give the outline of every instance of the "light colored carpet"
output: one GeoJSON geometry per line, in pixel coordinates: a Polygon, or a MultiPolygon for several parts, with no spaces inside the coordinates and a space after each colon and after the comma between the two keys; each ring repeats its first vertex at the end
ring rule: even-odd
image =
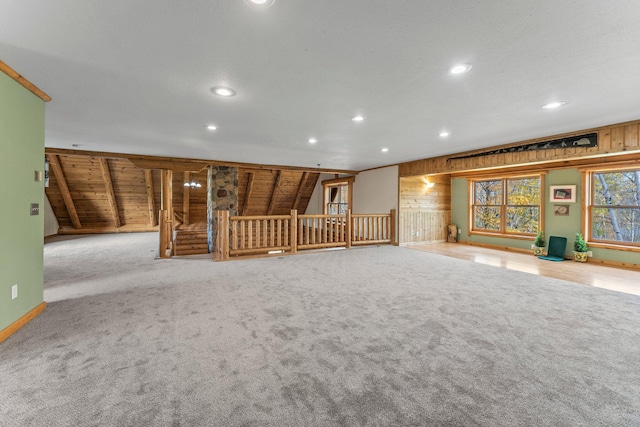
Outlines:
{"type": "Polygon", "coordinates": [[[565,282],[398,247],[385,246],[213,264],[207,257],[155,260],[156,237],[147,233],[58,239],[45,245],[46,311],[0,345],[0,426],[423,426],[614,426],[640,426],[640,297],[565,282]]]}

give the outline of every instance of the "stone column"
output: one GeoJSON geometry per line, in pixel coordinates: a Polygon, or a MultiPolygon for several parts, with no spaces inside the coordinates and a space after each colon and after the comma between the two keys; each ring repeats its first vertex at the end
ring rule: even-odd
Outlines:
{"type": "Polygon", "coordinates": [[[229,216],[238,216],[238,168],[225,166],[209,166],[207,184],[207,227],[209,252],[213,252],[217,236],[217,210],[229,210],[229,216]]]}

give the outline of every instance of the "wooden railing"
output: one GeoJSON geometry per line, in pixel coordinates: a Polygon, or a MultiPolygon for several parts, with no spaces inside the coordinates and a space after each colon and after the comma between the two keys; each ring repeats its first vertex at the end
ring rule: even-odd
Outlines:
{"type": "Polygon", "coordinates": [[[298,216],[297,227],[298,232],[297,247],[299,250],[338,247],[350,247],[349,231],[350,219],[350,211],[345,215],[302,215],[298,216]]]}
{"type": "Polygon", "coordinates": [[[225,260],[237,256],[273,253],[295,253],[299,250],[338,247],[349,248],[353,245],[395,243],[395,210],[391,210],[389,214],[363,214],[353,215],[350,210],[344,215],[297,215],[297,211],[293,210],[290,215],[252,216],[229,216],[229,211],[217,211],[217,236],[213,255],[215,260],[225,260]]]}

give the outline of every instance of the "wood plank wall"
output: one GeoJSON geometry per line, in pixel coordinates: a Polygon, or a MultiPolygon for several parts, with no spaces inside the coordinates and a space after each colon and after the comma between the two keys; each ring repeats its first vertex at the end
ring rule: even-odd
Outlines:
{"type": "Polygon", "coordinates": [[[399,222],[399,244],[405,244],[446,241],[446,226],[451,222],[451,175],[437,175],[433,176],[405,177],[400,179],[399,222]],[[426,182],[434,183],[433,187],[427,188],[426,182]]]}
{"type": "Polygon", "coordinates": [[[147,205],[146,186],[144,174],[144,170],[136,167],[126,160],[120,159],[107,159],[111,172],[111,176],[113,183],[113,187],[122,224],[139,224],[143,225],[150,224],[147,205]]]}
{"type": "MultiPolygon", "coordinates": [[[[137,166],[127,158],[74,154],[63,154],[55,150],[46,154],[52,164],[56,162],[56,173],[51,172],[49,187],[45,189],[60,227],[59,233],[134,231],[150,231],[157,225],[157,213],[160,208],[162,191],[161,187],[160,170],[153,167],[152,157],[148,159],[144,167],[137,166]],[[147,190],[147,179],[152,180],[153,195],[147,190]],[[77,214],[77,218],[71,215],[70,211],[77,214]],[[148,202],[151,197],[153,201],[153,206],[148,202]]],[[[319,175],[308,171],[284,169],[279,170],[239,168],[239,208],[246,204],[248,212],[243,214],[264,215],[270,212],[274,215],[287,214],[293,209],[305,211],[319,175]],[[251,199],[244,200],[250,175],[253,179],[251,199]]],[[[197,172],[176,171],[173,175],[173,207],[175,215],[175,227],[179,230],[193,230],[206,229],[207,215],[207,167],[197,172]],[[185,191],[185,178],[198,182],[203,186],[185,191]]]]}
{"type": "Polygon", "coordinates": [[[240,169],[238,175],[238,213],[243,216],[262,215],[288,215],[292,209],[298,209],[301,213],[305,211],[319,175],[318,173],[306,173],[302,171],[284,170],[279,171],[274,170],[240,169]],[[297,195],[300,194],[298,201],[299,206],[295,206],[297,195]],[[248,190],[250,194],[250,199],[246,200],[248,190]],[[298,193],[301,185],[303,189],[298,193]],[[253,183],[249,185],[251,178],[253,183]],[[271,206],[272,211],[268,212],[271,206]]]}
{"type": "Polygon", "coordinates": [[[581,159],[599,159],[604,156],[619,155],[640,151],[639,135],[640,131],[640,120],[630,122],[546,137],[472,151],[408,162],[399,165],[399,176],[403,177],[429,174],[450,173],[509,167],[539,163],[545,163],[581,159]],[[526,144],[549,141],[584,134],[593,132],[598,132],[598,147],[575,147],[563,149],[558,149],[516,152],[449,160],[450,157],[466,155],[526,144]]]}

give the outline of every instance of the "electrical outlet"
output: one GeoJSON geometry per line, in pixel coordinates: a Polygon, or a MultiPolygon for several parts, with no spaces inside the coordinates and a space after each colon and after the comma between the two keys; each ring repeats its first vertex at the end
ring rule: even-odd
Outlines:
{"type": "Polygon", "coordinates": [[[588,257],[593,257],[593,255],[592,251],[588,251],[587,254],[588,257]]]}
{"type": "Polygon", "coordinates": [[[459,228],[458,230],[458,234],[461,234],[461,230],[459,228]]]}
{"type": "Polygon", "coordinates": [[[19,285],[15,284],[11,287],[11,296],[12,300],[16,299],[18,296],[18,286],[19,285]]]}

